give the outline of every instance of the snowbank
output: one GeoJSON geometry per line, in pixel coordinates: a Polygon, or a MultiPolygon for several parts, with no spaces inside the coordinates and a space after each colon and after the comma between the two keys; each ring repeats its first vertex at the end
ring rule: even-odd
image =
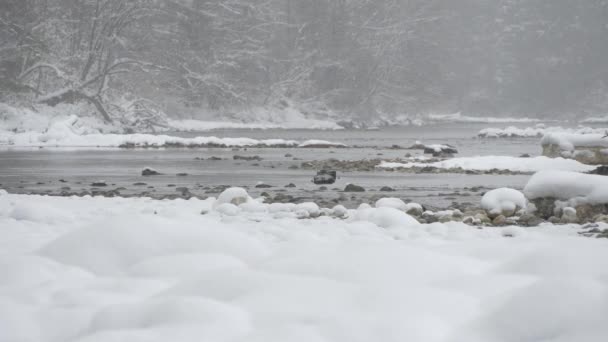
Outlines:
{"type": "Polygon", "coordinates": [[[499,215],[503,215],[507,217],[513,216],[518,211],[527,207],[527,201],[523,193],[514,189],[506,188],[499,188],[487,192],[481,199],[481,207],[488,212],[490,217],[495,217],[499,215]]]}
{"type": "Polygon", "coordinates": [[[487,128],[483,129],[478,133],[478,137],[483,138],[529,138],[542,137],[547,134],[552,133],[565,134],[595,134],[604,133],[605,129],[585,127],[574,128],[574,129],[558,127],[544,127],[544,125],[538,125],[534,127],[519,128],[514,126],[510,126],[505,128],[487,128]]]}
{"type": "Polygon", "coordinates": [[[549,198],[571,201],[577,204],[603,204],[608,203],[608,177],[596,175],[583,174],[574,172],[544,171],[536,174],[531,178],[524,189],[524,193],[528,199],[549,198]]]}
{"type": "Polygon", "coordinates": [[[314,141],[300,142],[282,139],[271,139],[261,140],[246,138],[220,138],[212,136],[202,136],[191,138],[187,138],[165,135],[139,134],[102,134],[99,130],[89,129],[85,126],[81,126],[81,119],[75,116],[53,121],[46,129],[39,131],[26,131],[0,130],[0,146],[33,147],[43,146],[54,147],[129,147],[133,148],[176,147],[305,147],[309,148],[322,147],[347,147],[340,143],[324,141],[314,141]]]}
{"type": "Polygon", "coordinates": [[[544,136],[540,143],[544,146],[553,145],[557,146],[564,151],[574,151],[578,147],[601,147],[605,148],[608,147],[608,139],[605,138],[606,134],[581,134],[559,133],[551,133],[544,136]]]}
{"type": "Polygon", "coordinates": [[[430,114],[426,116],[428,121],[436,122],[457,123],[522,123],[541,122],[537,119],[526,118],[494,117],[476,117],[463,115],[460,113],[455,113],[453,114],[430,114]]]}
{"type": "Polygon", "coordinates": [[[530,173],[545,170],[558,170],[584,172],[593,170],[595,167],[583,164],[577,161],[561,158],[535,157],[533,158],[521,158],[505,156],[481,156],[477,157],[470,157],[454,158],[442,161],[431,163],[421,163],[417,162],[403,163],[397,163],[383,162],[377,167],[385,169],[398,169],[421,168],[428,167],[447,170],[454,170],[458,169],[476,171],[504,170],[514,172],[530,173]]]}
{"type": "Polygon", "coordinates": [[[390,208],[380,208],[366,220],[353,221],[323,217],[312,221],[263,212],[254,213],[243,211],[232,217],[212,210],[212,200],[158,201],[141,198],[59,198],[0,194],[0,341],[336,341],[416,341],[425,342],[470,341],[537,341],[541,335],[556,341],[603,341],[608,334],[608,327],[603,322],[608,313],[605,284],[608,277],[608,249],[605,241],[579,237],[573,226],[519,229],[515,227],[475,229],[460,223],[420,225],[403,223],[403,213],[390,208]],[[502,237],[506,230],[512,238],[502,237]],[[210,211],[201,216],[201,209],[210,211]]]}

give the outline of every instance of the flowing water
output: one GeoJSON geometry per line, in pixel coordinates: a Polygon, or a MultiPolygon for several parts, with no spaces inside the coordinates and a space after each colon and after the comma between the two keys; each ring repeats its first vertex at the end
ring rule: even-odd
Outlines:
{"type": "Polygon", "coordinates": [[[421,203],[434,208],[449,207],[453,202],[477,204],[484,189],[503,187],[523,188],[529,176],[517,175],[415,174],[383,171],[363,172],[341,172],[337,183],[323,190],[311,182],[315,170],[293,169],[305,161],[330,159],[355,160],[380,158],[384,159],[403,158],[406,153],[421,153],[408,150],[389,148],[394,145],[405,147],[419,141],[428,144],[437,143],[454,145],[459,151],[458,156],[497,155],[517,156],[526,153],[534,156],[540,154],[539,139],[475,139],[479,129],[496,125],[480,124],[448,124],[418,127],[405,127],[363,131],[359,130],[326,131],[316,130],[223,130],[201,133],[174,133],[186,137],[200,135],[224,137],[245,137],[259,139],[279,138],[297,140],[319,139],[340,142],[356,147],[344,149],[200,149],[157,149],[145,150],[48,148],[40,149],[0,149],[0,187],[15,193],[38,193],[59,194],[63,192],[79,192],[96,190],[90,184],[103,179],[108,185],[103,190],[120,188],[120,195],[146,195],[157,197],[178,194],[177,188],[187,187],[192,194],[200,197],[217,196],[217,186],[245,186],[254,196],[266,191],[271,194],[288,193],[298,200],[335,201],[352,206],[362,202],[370,202],[381,196],[393,196],[421,203]],[[340,192],[348,182],[366,187],[367,192],[354,194],[340,192]],[[150,167],[162,172],[161,176],[141,177],[143,167],[150,167]],[[260,156],[262,161],[233,161],[233,155],[260,156]],[[378,190],[385,185],[394,188],[395,192],[383,193],[378,190]],[[254,188],[259,183],[270,184],[273,188],[263,189],[254,188]],[[213,156],[225,159],[218,161],[202,160],[213,156]],[[295,184],[296,188],[284,188],[289,183],[295,184]],[[186,172],[188,176],[176,176],[186,172]]]}

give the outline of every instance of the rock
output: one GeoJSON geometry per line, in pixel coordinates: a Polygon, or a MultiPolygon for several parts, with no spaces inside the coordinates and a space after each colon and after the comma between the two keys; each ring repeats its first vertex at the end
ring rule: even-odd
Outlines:
{"type": "Polygon", "coordinates": [[[223,160],[222,158],[214,156],[211,157],[206,160],[213,161],[219,161],[223,160]]]}
{"type": "Polygon", "coordinates": [[[67,183],[67,181],[63,179],[60,179],[59,182],[63,183],[67,183]]]}
{"type": "Polygon", "coordinates": [[[135,183],[133,183],[133,186],[147,186],[147,183],[139,182],[135,183]]]}
{"type": "Polygon", "coordinates": [[[94,182],[90,185],[93,187],[103,187],[107,186],[107,183],[104,181],[96,181],[98,182],[94,182]]]}
{"type": "Polygon", "coordinates": [[[349,184],[345,187],[344,192],[365,192],[365,189],[362,187],[357,185],[351,184],[349,184]]]}
{"type": "Polygon", "coordinates": [[[536,216],[528,213],[525,213],[519,217],[518,222],[521,225],[525,226],[532,227],[540,225],[543,221],[543,220],[536,216]]]}
{"type": "Polygon", "coordinates": [[[521,155],[520,154],[520,158],[531,158],[531,155],[526,153],[525,153],[521,155]]]}
{"type": "Polygon", "coordinates": [[[553,224],[557,224],[561,223],[561,219],[560,218],[555,216],[551,216],[548,220],[549,222],[553,224]]]}
{"type": "Polygon", "coordinates": [[[329,189],[325,186],[322,186],[317,190],[321,191],[325,191],[329,189]]]}
{"type": "Polygon", "coordinates": [[[142,176],[151,176],[160,175],[160,173],[153,169],[149,168],[145,168],[141,173],[142,176]]]}
{"type": "Polygon", "coordinates": [[[177,173],[176,176],[181,177],[185,177],[190,175],[187,173],[177,173]]]}
{"type": "Polygon", "coordinates": [[[488,224],[492,223],[492,220],[484,213],[479,213],[475,215],[475,219],[479,220],[482,224],[488,224]]]}
{"type": "Polygon", "coordinates": [[[182,197],[190,197],[193,195],[190,192],[189,188],[185,187],[177,187],[175,190],[175,191],[180,193],[182,197]]]}
{"type": "Polygon", "coordinates": [[[608,213],[608,205],[602,204],[593,205],[589,204],[582,204],[575,207],[579,222],[583,223],[588,222],[592,222],[594,217],[598,215],[608,213]]]}
{"type": "Polygon", "coordinates": [[[589,172],[589,174],[593,174],[597,175],[608,176],[608,166],[604,165],[598,167],[594,170],[589,172]]]}
{"type": "Polygon", "coordinates": [[[562,216],[561,218],[563,223],[578,223],[579,221],[577,214],[577,210],[571,207],[567,207],[562,209],[562,216]]]}
{"type": "Polygon", "coordinates": [[[383,192],[392,192],[396,191],[392,188],[387,186],[385,186],[381,188],[380,191],[383,192]]]}
{"type": "Polygon", "coordinates": [[[288,168],[288,169],[293,170],[299,169],[299,166],[297,165],[290,165],[288,168]]]}
{"type": "Polygon", "coordinates": [[[313,183],[318,185],[327,184],[334,184],[337,178],[337,173],[336,171],[326,170],[322,170],[317,172],[317,174],[313,179],[313,183]]]}
{"type": "Polygon", "coordinates": [[[285,188],[295,188],[296,186],[295,184],[291,183],[287,185],[286,184],[285,188]]]}
{"type": "Polygon", "coordinates": [[[233,158],[233,160],[237,160],[252,161],[261,161],[264,160],[260,157],[256,155],[257,156],[246,156],[234,155],[233,158]]]}
{"type": "Polygon", "coordinates": [[[500,215],[496,217],[495,217],[492,223],[495,226],[503,226],[506,224],[507,220],[507,219],[504,215],[500,215]]]}
{"type": "Polygon", "coordinates": [[[555,208],[556,208],[555,204],[556,198],[538,198],[540,199],[535,199],[531,201],[534,205],[536,209],[535,215],[543,219],[547,220],[555,214],[555,208]]]}
{"type": "Polygon", "coordinates": [[[264,184],[258,184],[254,187],[256,188],[260,188],[262,189],[266,188],[270,188],[274,187],[272,185],[264,184]]]}
{"type": "Polygon", "coordinates": [[[594,222],[601,222],[608,223],[608,215],[602,214],[598,214],[600,215],[596,215],[593,219],[594,222]]]}
{"type": "Polygon", "coordinates": [[[471,216],[468,216],[464,218],[462,222],[465,224],[474,226],[481,225],[482,221],[476,218],[471,216]]]}
{"type": "Polygon", "coordinates": [[[286,156],[284,157],[288,158],[292,158],[294,156],[292,154],[288,153],[284,155],[286,156]]]}

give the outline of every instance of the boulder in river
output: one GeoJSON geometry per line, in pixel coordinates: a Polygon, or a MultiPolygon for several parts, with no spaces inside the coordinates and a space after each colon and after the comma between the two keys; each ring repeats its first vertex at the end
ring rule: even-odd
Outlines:
{"type": "Polygon", "coordinates": [[[142,171],[141,175],[144,176],[152,176],[159,175],[161,174],[157,171],[151,168],[144,168],[142,171]]]}
{"type": "Polygon", "coordinates": [[[591,174],[606,176],[608,176],[608,166],[604,165],[598,167],[594,170],[589,172],[591,174]]]}
{"type": "Polygon", "coordinates": [[[344,192],[365,192],[365,190],[363,187],[353,184],[349,184],[345,187],[344,192]]]}
{"type": "Polygon", "coordinates": [[[334,184],[337,178],[337,172],[335,171],[326,170],[322,170],[317,172],[317,174],[313,179],[313,183],[318,185],[329,184],[334,184]]]}

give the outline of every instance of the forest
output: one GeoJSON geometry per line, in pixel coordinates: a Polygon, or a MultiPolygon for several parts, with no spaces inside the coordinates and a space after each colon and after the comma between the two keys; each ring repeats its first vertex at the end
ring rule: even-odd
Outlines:
{"type": "Polygon", "coordinates": [[[567,117],[608,113],[608,0],[527,0],[1,0],[0,5],[0,101],[16,106],[31,106],[86,103],[107,122],[135,113],[152,120],[162,117],[239,119],[239,115],[255,108],[266,108],[271,113],[289,108],[311,117],[358,121],[432,112],[506,116],[567,117]]]}

